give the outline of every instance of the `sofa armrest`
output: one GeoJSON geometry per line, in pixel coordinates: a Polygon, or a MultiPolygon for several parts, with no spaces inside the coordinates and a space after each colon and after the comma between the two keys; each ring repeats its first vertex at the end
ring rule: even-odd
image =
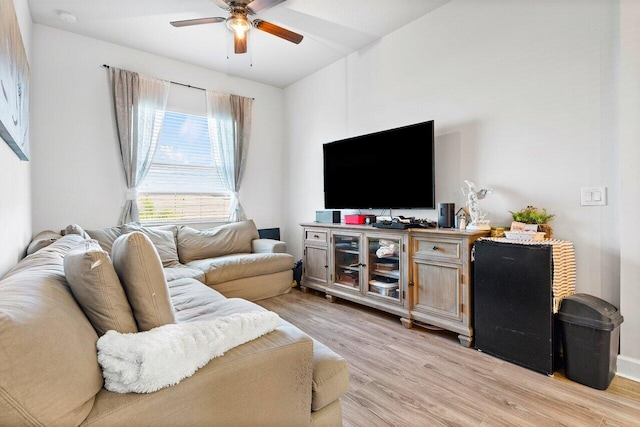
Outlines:
{"type": "Polygon", "coordinates": [[[253,239],[252,242],[252,253],[286,253],[286,243],[282,241],[271,239],[253,239]]]}

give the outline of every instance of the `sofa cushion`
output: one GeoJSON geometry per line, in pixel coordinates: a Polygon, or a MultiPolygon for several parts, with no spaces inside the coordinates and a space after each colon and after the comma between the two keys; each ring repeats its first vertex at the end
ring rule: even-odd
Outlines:
{"type": "Polygon", "coordinates": [[[122,394],[101,390],[97,397],[91,413],[82,425],[98,427],[129,426],[308,426],[310,421],[312,342],[308,335],[295,327],[279,327],[269,334],[228,351],[223,357],[214,359],[177,385],[147,394],[122,394]]]}
{"type": "Polygon", "coordinates": [[[126,234],[135,231],[141,232],[147,236],[155,246],[164,267],[170,267],[180,263],[179,262],[177,248],[176,244],[177,226],[172,225],[153,227],[144,227],[137,223],[129,223],[121,226],[122,233],[126,234]]]}
{"type": "Polygon", "coordinates": [[[76,300],[100,336],[109,330],[113,330],[123,333],[134,333],[138,331],[133,314],[125,293],[109,256],[95,240],[86,240],[79,245],[71,249],[64,257],[64,269],[67,281],[76,300]]]}
{"type": "Polygon", "coordinates": [[[321,343],[314,339],[313,376],[312,391],[312,403],[311,407],[312,411],[317,411],[332,403],[348,391],[349,381],[348,366],[346,360],[321,343]]]}
{"type": "Polygon", "coordinates": [[[107,228],[92,230],[85,230],[92,240],[93,239],[97,240],[102,248],[111,256],[112,247],[113,243],[118,237],[122,235],[121,227],[111,227],[107,228]]]}
{"type": "Polygon", "coordinates": [[[175,280],[185,278],[191,278],[199,281],[200,282],[204,283],[205,279],[205,275],[203,271],[199,269],[186,266],[182,264],[177,264],[170,267],[165,267],[164,269],[165,277],[168,283],[175,280]]]}
{"type": "Polygon", "coordinates": [[[229,254],[240,253],[250,253],[252,250],[252,240],[260,238],[257,229],[252,220],[237,222],[224,225],[206,230],[197,230],[187,226],[181,226],[178,230],[178,252],[180,261],[185,265],[191,261],[196,260],[216,257],[229,254]]]}
{"type": "Polygon", "coordinates": [[[90,237],[82,227],[76,224],[69,224],[63,231],[62,229],[60,234],[64,236],[64,235],[75,234],[79,235],[86,239],[89,239],[90,237]]]}
{"type": "Polygon", "coordinates": [[[57,240],[62,237],[61,234],[55,232],[51,230],[46,230],[37,234],[32,240],[27,249],[27,255],[30,255],[45,247],[49,245],[57,240]]]}
{"type": "Polygon", "coordinates": [[[95,396],[102,387],[103,381],[96,350],[97,334],[73,297],[65,279],[63,268],[63,258],[70,248],[84,241],[80,235],[67,235],[24,259],[8,272],[0,282],[0,405],[0,426],[27,425],[79,425],[89,413],[93,405],[95,396]]]}
{"type": "Polygon", "coordinates": [[[244,253],[221,256],[207,259],[191,261],[186,265],[197,268],[205,272],[205,284],[211,285],[237,279],[275,273],[292,269],[293,265],[293,256],[289,254],[277,253],[244,253]]]}
{"type": "MultiPolygon", "coordinates": [[[[238,298],[226,298],[219,293],[191,279],[181,279],[169,284],[171,297],[176,309],[176,315],[180,322],[185,322],[223,317],[236,313],[245,313],[265,309],[257,304],[238,298]]],[[[314,340],[313,359],[312,411],[318,411],[331,404],[348,391],[349,379],[348,368],[346,360],[318,341],[314,340]]],[[[289,323],[281,319],[280,329],[287,328],[295,328],[289,323]]]]}
{"type": "Polygon", "coordinates": [[[248,313],[254,311],[261,311],[266,309],[254,303],[241,298],[227,298],[215,290],[203,284],[192,279],[179,279],[169,284],[169,288],[171,299],[176,311],[176,317],[179,322],[184,322],[204,320],[208,320],[231,315],[235,313],[248,313]]]}
{"type": "Polygon", "coordinates": [[[285,271],[233,280],[226,282],[209,285],[212,288],[228,298],[240,298],[252,301],[257,301],[276,296],[285,294],[291,291],[293,278],[292,269],[285,271]]]}
{"type": "Polygon", "coordinates": [[[144,331],[170,323],[175,323],[174,310],[170,300],[167,285],[159,255],[150,239],[142,233],[136,231],[120,236],[114,241],[112,249],[112,257],[114,266],[124,288],[135,318],[139,330],[144,331]]]}

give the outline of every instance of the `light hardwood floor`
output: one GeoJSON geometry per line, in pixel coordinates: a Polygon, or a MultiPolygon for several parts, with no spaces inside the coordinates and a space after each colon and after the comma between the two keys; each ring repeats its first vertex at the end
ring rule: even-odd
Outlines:
{"type": "Polygon", "coordinates": [[[295,288],[289,294],[260,301],[260,305],[275,312],[343,356],[348,361],[350,373],[350,390],[342,399],[344,426],[372,427],[381,426],[640,426],[640,384],[617,376],[607,391],[596,390],[566,379],[560,371],[549,377],[460,345],[455,334],[441,331],[429,331],[422,328],[404,329],[397,316],[390,315],[342,300],[332,304],[315,291],[306,294],[295,288]]]}

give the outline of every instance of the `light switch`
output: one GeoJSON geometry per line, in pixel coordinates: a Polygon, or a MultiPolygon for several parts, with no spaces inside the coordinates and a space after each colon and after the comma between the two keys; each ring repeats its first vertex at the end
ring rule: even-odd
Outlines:
{"type": "Polygon", "coordinates": [[[606,195],[606,187],[585,187],[581,189],[581,206],[603,206],[607,204],[606,195]]]}

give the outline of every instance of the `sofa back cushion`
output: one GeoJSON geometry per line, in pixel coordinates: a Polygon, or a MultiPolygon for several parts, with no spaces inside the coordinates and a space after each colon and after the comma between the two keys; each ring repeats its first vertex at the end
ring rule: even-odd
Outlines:
{"type": "Polygon", "coordinates": [[[63,267],[63,258],[70,248],[79,244],[84,240],[80,235],[67,235],[24,259],[8,272],[0,282],[0,412],[0,425],[77,425],[84,420],[92,408],[95,396],[103,386],[102,373],[97,361],[96,344],[98,337],[94,329],[76,302],[66,282],[63,267]]]}
{"type": "Polygon", "coordinates": [[[122,233],[125,234],[135,231],[141,232],[149,238],[155,247],[164,267],[171,267],[179,264],[177,248],[176,244],[177,226],[173,225],[168,225],[152,227],[146,227],[142,226],[138,223],[129,223],[121,226],[122,233]]]}
{"type": "Polygon", "coordinates": [[[151,240],[143,233],[136,231],[124,234],[114,241],[112,249],[112,258],[115,269],[125,290],[126,295],[133,312],[139,331],[146,331],[162,325],[175,322],[175,314],[171,301],[160,258],[151,240]]]}
{"type": "Polygon", "coordinates": [[[51,230],[46,230],[37,234],[32,240],[27,249],[27,255],[30,255],[47,246],[48,246],[63,236],[51,230]]]}
{"type": "Polygon", "coordinates": [[[61,231],[60,235],[77,234],[81,236],[86,239],[89,239],[90,237],[82,227],[77,224],[71,224],[61,231]]]}
{"type": "Polygon", "coordinates": [[[90,238],[98,241],[103,250],[105,250],[110,256],[111,254],[113,242],[122,234],[120,227],[111,227],[109,228],[98,229],[92,230],[86,230],[86,232],[90,237],[90,238]]]}
{"type": "Polygon", "coordinates": [[[228,224],[205,230],[197,230],[187,226],[183,226],[178,229],[178,253],[181,262],[185,264],[194,260],[210,258],[235,253],[251,253],[252,249],[252,240],[259,238],[259,234],[253,220],[247,220],[228,224]]]}
{"type": "Polygon", "coordinates": [[[109,256],[95,240],[86,240],[79,245],[71,249],[65,256],[63,265],[67,281],[76,300],[80,305],[83,311],[92,324],[100,337],[109,330],[113,330],[123,333],[134,333],[138,331],[133,314],[125,293],[109,256]]]}

